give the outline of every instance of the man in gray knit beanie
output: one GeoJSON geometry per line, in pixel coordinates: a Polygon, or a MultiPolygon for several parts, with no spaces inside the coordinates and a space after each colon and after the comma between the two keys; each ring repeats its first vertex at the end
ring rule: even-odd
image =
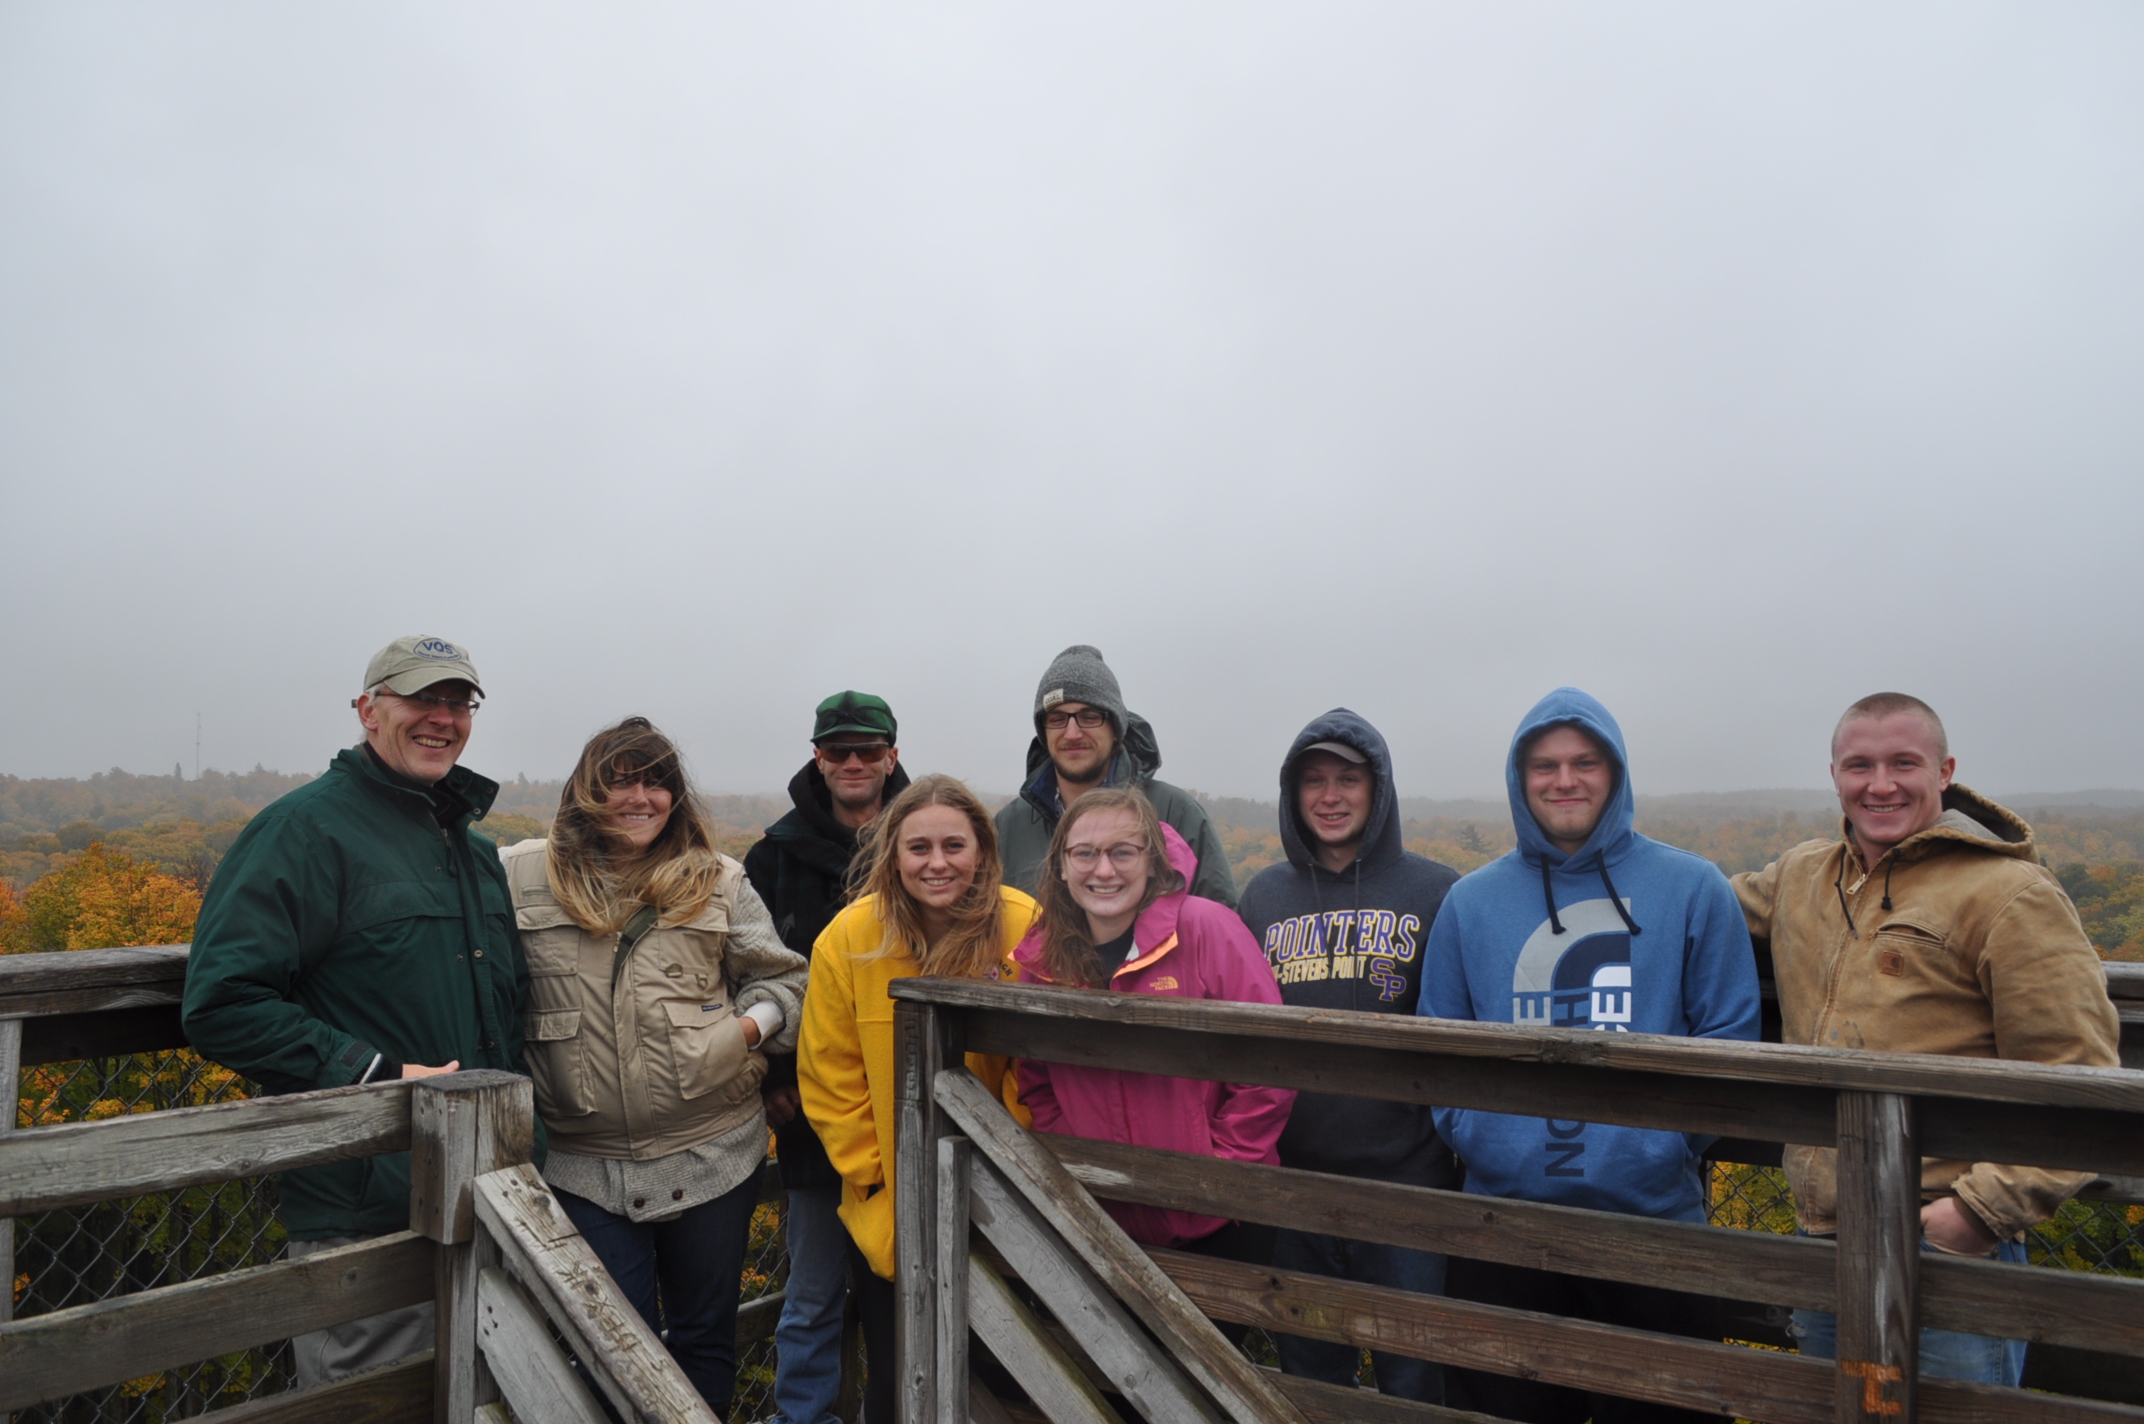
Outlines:
{"type": "Polygon", "coordinates": [[[1221,841],[1201,805],[1187,793],[1154,777],[1162,761],[1150,726],[1127,709],[1117,680],[1097,648],[1085,644],[1069,646],[1054,659],[1037,687],[1033,714],[1036,734],[1027,757],[1027,774],[1020,793],[997,814],[996,823],[1006,883],[1032,893],[1052,835],[1066,805],[1097,786],[1136,785],[1150,798],[1161,820],[1177,828],[1199,861],[1192,893],[1235,907],[1236,890],[1221,841]]]}

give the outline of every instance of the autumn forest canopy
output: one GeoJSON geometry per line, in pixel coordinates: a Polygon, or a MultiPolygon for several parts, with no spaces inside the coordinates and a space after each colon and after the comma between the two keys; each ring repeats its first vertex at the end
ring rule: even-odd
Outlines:
{"type": "MultiPolygon", "coordinates": [[[[210,770],[197,777],[137,775],[116,769],[84,779],[0,777],[0,948],[14,952],[184,941],[216,865],[254,813],[311,777],[256,769],[239,774],[210,770]]],[[[2116,805],[2074,804],[2074,796],[2006,802],[2034,825],[2042,853],[2076,903],[2093,943],[2110,959],[2144,959],[2144,796],[2116,793],[2116,805]]],[[[1799,841],[1836,834],[1836,811],[1819,792],[1753,792],[1637,799],[1640,831],[1711,859],[1729,874],[1757,868],[1799,841]]],[[[1401,799],[1407,847],[1467,872],[1510,850],[1515,841],[1506,808],[1497,802],[1401,799]]],[[[1272,802],[1200,795],[1221,832],[1238,883],[1283,856],[1272,802]]],[[[521,779],[506,783],[481,830],[504,845],[542,834],[557,805],[561,782],[521,779]]],[[[787,808],[786,797],[729,795],[707,798],[723,850],[738,856],[787,808]]]]}

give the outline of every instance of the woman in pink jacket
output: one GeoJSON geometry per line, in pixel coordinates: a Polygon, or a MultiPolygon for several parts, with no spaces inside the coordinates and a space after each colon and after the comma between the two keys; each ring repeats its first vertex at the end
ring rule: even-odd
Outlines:
{"type": "MultiPolygon", "coordinates": [[[[1153,995],[1279,1004],[1279,991],[1263,951],[1233,910],[1187,892],[1198,865],[1188,845],[1137,789],[1102,788],[1085,793],[1068,809],[1056,829],[1036,888],[1042,915],[1013,952],[1022,981],[1153,995]]],[[[1290,1090],[1022,1060],[1019,1069],[1020,1100],[1032,1111],[1036,1130],[1271,1165],[1296,1094],[1290,1090]]],[[[1103,1203],[1129,1235],[1143,1243],[1267,1265],[1273,1228],[1132,1203],[1103,1203]]]]}

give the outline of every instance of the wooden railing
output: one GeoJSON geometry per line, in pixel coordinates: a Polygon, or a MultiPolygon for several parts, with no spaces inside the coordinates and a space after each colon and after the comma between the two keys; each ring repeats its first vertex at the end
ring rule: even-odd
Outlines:
{"type": "Polygon", "coordinates": [[[952,1424],[971,1415],[963,1323],[975,1329],[1053,1421],[1114,1419],[1112,1391],[1152,1418],[1449,1420],[1450,1412],[1252,1372],[1204,1317],[1778,1424],[1874,1420],[2144,1420],[2144,1408],[1917,1377],[1919,1326],[1994,1333],[2116,1357],[2144,1381],[2144,1281],[1922,1254],[1918,1226],[1920,1157],[1988,1160],[2144,1177],[2144,1073],[1488,1025],[922,978],[894,984],[902,1098],[897,1161],[903,1424],[952,1424]],[[1024,1133],[959,1064],[966,1051],[1329,1093],[1838,1148],[1840,1192],[1837,1242],[1628,1217],[1024,1133]],[[1838,1313],[1838,1363],[1540,1315],[1133,1246],[1091,1200],[1107,1197],[1561,1272],[1838,1313]],[[1072,1339],[1044,1330],[997,1278],[1010,1266],[1051,1309],[1072,1339]]]}
{"type": "MultiPolygon", "coordinates": [[[[619,1419],[713,1424],[714,1418],[530,1166],[534,1118],[530,1081],[513,1073],[478,1072],[33,1128],[0,1135],[0,1221],[99,1202],[404,1150],[412,1152],[411,1229],[354,1245],[0,1324],[0,1414],[424,1301],[437,1302],[435,1349],[416,1359],[330,1384],[283,1392],[215,1413],[234,1424],[330,1418],[504,1424],[507,1405],[522,1424],[602,1424],[601,1393],[619,1419]],[[581,1364],[577,1371],[553,1342],[554,1330],[581,1364]]],[[[176,1005],[183,981],[184,947],[0,957],[0,1082],[12,1087],[21,1066],[179,1046],[176,1005]]]]}

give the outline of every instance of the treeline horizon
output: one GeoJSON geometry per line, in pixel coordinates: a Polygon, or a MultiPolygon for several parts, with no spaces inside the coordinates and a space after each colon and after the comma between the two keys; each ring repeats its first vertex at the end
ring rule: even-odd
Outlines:
{"type": "MultiPolygon", "coordinates": [[[[18,892],[75,864],[92,845],[101,845],[205,892],[216,866],[254,813],[313,777],[258,768],[245,773],[205,772],[198,778],[139,776],[116,769],[87,778],[26,779],[0,774],[0,880],[18,892]]],[[[2144,959],[2144,792],[2109,791],[1995,798],[2033,824],[2042,858],[2061,877],[2095,945],[2111,958],[2144,959]]],[[[1726,874],[1758,869],[1796,843],[1838,835],[1838,807],[1828,791],[1774,790],[1637,796],[1637,830],[1711,860],[1726,874]]],[[[1509,851],[1516,843],[1507,803],[1501,800],[1401,797],[1402,837],[1408,849],[1467,873],[1509,851]]],[[[1213,818],[1239,885],[1283,857],[1276,801],[1195,793],[1213,818]]],[[[479,830],[504,846],[544,834],[558,803],[563,781],[507,781],[479,830]]],[[[703,795],[720,850],[739,858],[790,805],[786,793],[703,795]]],[[[994,808],[1011,798],[1003,792],[983,797],[994,808]]]]}

